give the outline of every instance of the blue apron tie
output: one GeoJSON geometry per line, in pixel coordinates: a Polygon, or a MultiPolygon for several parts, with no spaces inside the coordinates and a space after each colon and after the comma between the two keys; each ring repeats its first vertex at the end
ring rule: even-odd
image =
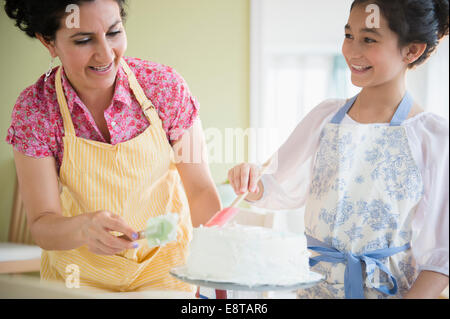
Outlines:
{"type": "Polygon", "coordinates": [[[388,275],[392,288],[386,285],[374,288],[383,293],[391,296],[397,294],[398,288],[396,279],[385,265],[379,261],[379,259],[391,256],[410,248],[410,243],[406,244],[400,247],[386,248],[364,253],[361,255],[356,255],[350,252],[341,252],[335,248],[327,245],[307,235],[308,242],[321,243],[319,246],[307,246],[311,250],[321,254],[310,259],[311,268],[321,261],[335,263],[346,263],[344,278],[345,297],[348,299],[364,299],[364,294],[362,264],[364,262],[366,266],[365,272],[368,279],[372,282],[374,273],[377,268],[388,275]]]}
{"type": "MultiPolygon", "coordinates": [[[[413,105],[413,100],[411,95],[407,92],[406,92],[392,119],[389,126],[400,126],[403,121],[407,119],[408,116],[413,105]]],[[[336,114],[331,121],[331,123],[340,124],[345,116],[353,105],[357,99],[358,95],[356,95],[347,102],[336,114]]]]}

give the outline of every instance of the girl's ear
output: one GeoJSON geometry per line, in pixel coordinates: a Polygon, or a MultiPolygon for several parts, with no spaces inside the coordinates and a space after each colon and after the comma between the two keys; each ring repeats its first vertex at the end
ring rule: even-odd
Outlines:
{"type": "Polygon", "coordinates": [[[424,43],[411,43],[403,49],[403,61],[408,64],[414,63],[416,60],[420,58],[426,49],[428,44],[424,43]]]}
{"type": "Polygon", "coordinates": [[[48,50],[52,58],[56,58],[58,56],[56,52],[56,47],[55,49],[54,41],[49,41],[44,38],[41,34],[36,33],[35,35],[40,41],[48,50]]]}

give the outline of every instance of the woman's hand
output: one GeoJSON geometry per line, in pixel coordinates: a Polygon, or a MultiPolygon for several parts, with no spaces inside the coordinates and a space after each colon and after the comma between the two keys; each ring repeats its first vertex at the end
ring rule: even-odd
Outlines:
{"type": "Polygon", "coordinates": [[[91,252],[101,255],[113,255],[128,249],[134,249],[138,247],[138,243],[121,238],[120,238],[109,233],[113,231],[121,232],[129,238],[135,240],[138,238],[138,234],[130,227],[125,222],[122,218],[108,211],[101,210],[96,212],[85,214],[86,219],[82,226],[82,234],[85,242],[91,252]]]}
{"type": "Polygon", "coordinates": [[[242,163],[229,170],[228,174],[228,178],[232,187],[237,195],[244,193],[248,191],[251,193],[247,197],[248,200],[255,201],[261,198],[262,194],[262,183],[258,182],[261,174],[261,168],[255,164],[247,163],[242,163]]]}

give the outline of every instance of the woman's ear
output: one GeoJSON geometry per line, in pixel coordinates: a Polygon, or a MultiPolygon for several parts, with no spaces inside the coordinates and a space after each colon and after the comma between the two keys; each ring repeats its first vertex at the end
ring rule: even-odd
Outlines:
{"type": "Polygon", "coordinates": [[[414,63],[416,60],[420,58],[426,49],[428,44],[424,43],[412,43],[410,44],[404,48],[403,53],[404,62],[408,64],[414,63]]]}
{"type": "Polygon", "coordinates": [[[35,35],[37,39],[39,39],[42,44],[47,48],[52,58],[56,58],[58,56],[56,52],[56,47],[55,49],[54,41],[49,41],[46,39],[40,34],[36,33],[35,35]]]}

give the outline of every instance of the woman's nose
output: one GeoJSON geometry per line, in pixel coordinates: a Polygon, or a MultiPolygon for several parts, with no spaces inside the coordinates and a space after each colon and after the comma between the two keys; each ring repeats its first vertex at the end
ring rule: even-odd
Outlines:
{"type": "Polygon", "coordinates": [[[110,45],[106,39],[102,39],[102,40],[98,42],[98,44],[96,48],[96,58],[98,61],[102,61],[108,63],[112,62],[112,61],[114,57],[114,53],[113,49],[110,45]]]}

